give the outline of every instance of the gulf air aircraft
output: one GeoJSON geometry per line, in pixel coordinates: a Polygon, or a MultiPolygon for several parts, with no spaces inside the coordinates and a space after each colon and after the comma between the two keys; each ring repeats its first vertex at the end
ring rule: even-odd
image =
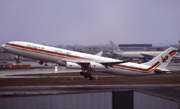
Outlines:
{"type": "Polygon", "coordinates": [[[150,61],[145,63],[140,64],[129,62],[125,62],[121,60],[112,59],[112,58],[103,57],[99,55],[95,55],[77,52],[48,46],[33,43],[20,41],[12,41],[2,45],[3,48],[12,53],[20,56],[35,59],[44,61],[48,62],[52,62],[60,65],[70,69],[79,69],[83,70],[79,73],[82,75],[86,78],[89,78],[89,80],[93,80],[93,76],[92,78],[91,72],[95,71],[101,71],[114,74],[121,75],[133,76],[136,75],[149,75],[162,73],[166,73],[171,72],[167,69],[166,68],[167,66],[171,60],[173,56],[177,51],[177,49],[172,47],[169,48],[165,51],[161,53],[150,61]]]}

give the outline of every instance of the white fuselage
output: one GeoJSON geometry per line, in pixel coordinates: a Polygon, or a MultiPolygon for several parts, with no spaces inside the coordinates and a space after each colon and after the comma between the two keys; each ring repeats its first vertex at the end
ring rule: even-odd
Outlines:
{"type": "MultiPolygon", "coordinates": [[[[31,58],[44,61],[56,63],[62,66],[66,66],[66,62],[75,62],[73,63],[82,62],[117,62],[121,61],[119,60],[94,55],[83,53],[58,48],[36,44],[27,42],[13,41],[14,42],[10,42],[2,46],[5,48],[5,49],[17,55],[23,56],[24,57],[31,58]]],[[[124,75],[147,75],[154,74],[154,70],[160,65],[160,62],[154,63],[152,66],[140,64],[129,62],[125,62],[127,63],[123,63],[116,65],[112,66],[114,67],[110,67],[108,66],[107,68],[103,69],[103,71],[115,74],[124,75]]]]}

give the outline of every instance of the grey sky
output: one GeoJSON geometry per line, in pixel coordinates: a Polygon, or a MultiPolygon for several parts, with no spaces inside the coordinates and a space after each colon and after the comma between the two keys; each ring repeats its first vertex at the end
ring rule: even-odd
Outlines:
{"type": "Polygon", "coordinates": [[[91,45],[108,44],[110,40],[114,41],[115,43],[119,43],[123,44],[128,43],[151,43],[155,45],[164,45],[177,44],[180,39],[180,0],[0,0],[0,44],[15,40],[26,41],[37,43],[44,43],[54,45],[62,44],[63,45],[72,45],[76,44],[83,45],[91,45]]]}

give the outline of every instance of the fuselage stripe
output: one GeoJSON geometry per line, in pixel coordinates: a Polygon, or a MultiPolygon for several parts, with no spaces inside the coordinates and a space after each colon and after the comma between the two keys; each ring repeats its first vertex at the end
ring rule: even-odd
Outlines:
{"type": "Polygon", "coordinates": [[[133,71],[131,70],[135,71],[139,71],[140,73],[140,71],[146,73],[144,72],[148,72],[152,71],[160,65],[160,62],[159,61],[157,62],[153,65],[150,67],[146,69],[136,67],[132,67],[124,65],[116,65],[113,67],[120,69],[129,70],[133,71]]]}
{"type": "Polygon", "coordinates": [[[18,45],[12,44],[10,45],[8,45],[8,47],[22,50],[27,51],[38,53],[49,55],[55,56],[63,58],[75,59],[73,60],[78,59],[90,60],[92,59],[90,59],[77,56],[69,55],[70,54],[59,53],[51,51],[50,51],[39,49],[28,47],[18,45]]]}
{"type": "Polygon", "coordinates": [[[159,64],[150,70],[146,71],[139,70],[126,68],[127,67],[114,67],[114,68],[126,70],[131,71],[139,72],[143,73],[147,73],[153,71],[160,65],[161,65],[160,62],[159,64]]]}

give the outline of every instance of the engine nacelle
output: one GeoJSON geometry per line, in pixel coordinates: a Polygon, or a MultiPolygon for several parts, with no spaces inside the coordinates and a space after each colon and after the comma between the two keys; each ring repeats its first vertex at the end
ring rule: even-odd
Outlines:
{"type": "Polygon", "coordinates": [[[103,65],[99,63],[91,62],[90,63],[89,67],[92,69],[102,69],[107,68],[103,65]]]}
{"type": "Polygon", "coordinates": [[[180,54],[180,48],[177,52],[180,54]]]}
{"type": "Polygon", "coordinates": [[[76,63],[68,62],[66,62],[66,68],[73,69],[81,69],[82,67],[82,66],[76,63]]]}

